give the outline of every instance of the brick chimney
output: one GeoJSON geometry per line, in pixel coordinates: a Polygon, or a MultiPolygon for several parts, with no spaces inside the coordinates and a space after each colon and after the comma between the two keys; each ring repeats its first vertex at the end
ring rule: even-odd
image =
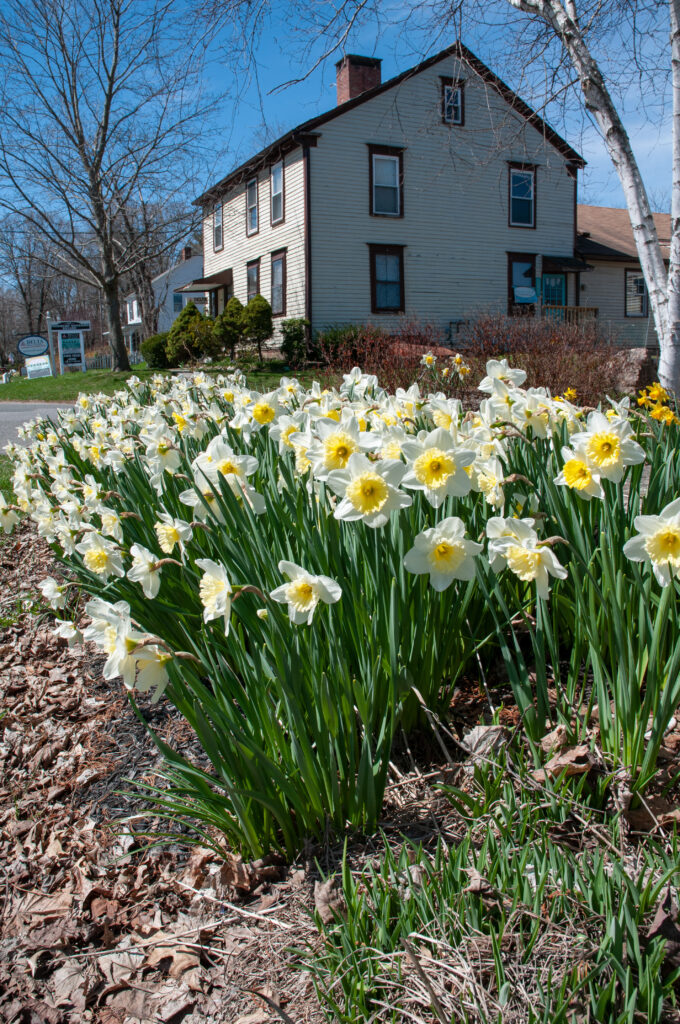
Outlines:
{"type": "Polygon", "coordinates": [[[336,63],[337,103],[339,105],[381,84],[381,59],[348,54],[336,63]]]}
{"type": "Polygon", "coordinates": [[[192,256],[192,249],[190,245],[186,245],[181,251],[181,257],[182,261],[189,260],[192,256]]]}

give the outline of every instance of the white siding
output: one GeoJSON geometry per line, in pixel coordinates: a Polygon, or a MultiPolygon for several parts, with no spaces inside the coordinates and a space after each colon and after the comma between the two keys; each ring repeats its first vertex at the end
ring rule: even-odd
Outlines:
{"type": "Polygon", "coordinates": [[[657,337],[651,317],[625,317],[625,284],[626,270],[641,272],[639,266],[634,260],[630,262],[599,262],[588,256],[588,263],[595,269],[581,274],[581,305],[597,307],[599,326],[606,337],[610,338],[612,343],[628,347],[658,347],[657,337]]]}
{"type": "Polygon", "coordinates": [[[300,148],[284,157],[284,221],[272,226],[270,215],[271,196],[270,168],[263,169],[258,175],[258,197],[259,229],[256,234],[248,236],[246,232],[246,181],[234,187],[223,199],[223,249],[216,253],[213,248],[212,211],[204,219],[204,274],[209,276],[219,271],[231,269],[233,273],[234,293],[245,305],[247,296],[246,268],[248,263],[260,258],[260,293],[271,302],[271,253],[286,249],[286,311],[283,317],[275,319],[275,324],[282,319],[305,316],[304,221],[304,162],[300,148]]]}
{"type": "MultiPolygon", "coordinates": [[[[178,314],[174,310],[174,292],[191,281],[202,277],[203,269],[203,256],[199,253],[184,260],[164,273],[155,278],[153,284],[155,299],[159,306],[158,328],[159,332],[164,332],[169,330],[178,314]]],[[[184,299],[184,303],[190,299],[195,302],[200,310],[205,310],[203,291],[198,293],[189,293],[184,299]]]]}
{"type": "Polygon", "coordinates": [[[574,183],[567,173],[565,159],[466,66],[450,57],[319,127],[321,136],[311,152],[311,199],[313,327],[317,328],[334,323],[372,321],[391,327],[399,318],[371,312],[368,243],[404,245],[406,315],[439,323],[445,330],[453,319],[468,318],[486,309],[507,310],[507,252],[554,256],[573,256],[574,235],[574,183]],[[369,144],[404,147],[404,216],[400,218],[374,217],[369,214],[369,144]],[[508,161],[537,163],[536,229],[508,227],[508,161]],[[441,75],[465,79],[465,123],[463,127],[441,124],[441,75]]]}

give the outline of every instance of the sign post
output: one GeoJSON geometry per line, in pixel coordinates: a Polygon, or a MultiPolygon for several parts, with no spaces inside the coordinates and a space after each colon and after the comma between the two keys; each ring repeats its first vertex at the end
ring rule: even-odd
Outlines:
{"type": "Polygon", "coordinates": [[[60,371],[62,373],[72,371],[86,371],[85,359],[83,329],[63,329],[62,324],[58,323],[52,327],[57,330],[58,340],[60,371]]]}

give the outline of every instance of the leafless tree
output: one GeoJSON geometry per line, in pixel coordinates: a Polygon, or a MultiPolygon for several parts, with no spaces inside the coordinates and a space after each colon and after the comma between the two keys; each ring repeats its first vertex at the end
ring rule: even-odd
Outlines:
{"type": "Polygon", "coordinates": [[[26,227],[21,219],[16,217],[6,217],[0,224],[0,276],[14,294],[16,302],[22,307],[22,326],[29,333],[41,333],[46,327],[46,316],[53,292],[54,274],[50,267],[51,255],[46,238],[30,226],[26,227]]]}
{"type": "MultiPolygon", "coordinates": [[[[587,122],[597,127],[618,176],[626,202],[660,346],[659,380],[680,394],[680,0],[409,0],[397,9],[405,28],[400,40],[409,38],[422,55],[437,42],[444,46],[460,35],[486,40],[493,53],[494,70],[510,77],[515,88],[553,121],[580,107],[587,122]],[[648,194],[625,124],[632,91],[636,93],[636,113],[646,113],[651,122],[659,122],[669,100],[672,108],[672,154],[670,259],[665,261],[655,226],[648,194]]],[[[303,67],[298,82],[336,51],[350,50],[356,33],[371,24],[378,34],[383,19],[394,21],[395,11],[380,0],[342,0],[330,5],[320,0],[290,0],[296,15],[288,11],[285,22],[300,34],[300,44],[294,47],[303,67]]],[[[243,55],[254,52],[266,13],[274,21],[277,8],[266,3],[254,5],[245,0],[198,0],[197,8],[213,28],[220,23],[231,53],[241,40],[243,55]]]]}
{"type": "MultiPolygon", "coordinates": [[[[201,184],[196,161],[205,154],[205,124],[211,101],[205,99],[202,88],[203,45],[181,20],[186,8],[179,0],[31,0],[4,0],[0,8],[0,208],[17,216],[48,241],[53,271],[101,289],[107,315],[114,370],[129,368],[121,325],[119,293],[122,280],[155,254],[145,235],[144,218],[130,218],[131,235],[120,232],[125,213],[152,201],[160,211],[168,195],[174,200],[181,189],[193,196],[201,184]]],[[[171,217],[180,240],[187,227],[176,222],[174,211],[171,217]]],[[[168,250],[168,233],[164,233],[159,254],[168,250]]]]}
{"type": "Polygon", "coordinates": [[[120,251],[126,250],[136,254],[125,280],[127,291],[135,293],[140,304],[142,321],[142,333],[145,338],[157,333],[160,304],[153,286],[154,278],[172,266],[176,259],[178,240],[184,241],[195,233],[201,219],[199,210],[186,204],[186,197],[177,197],[174,203],[168,199],[163,203],[142,200],[134,205],[129,204],[121,209],[115,235],[116,243],[120,251]]]}

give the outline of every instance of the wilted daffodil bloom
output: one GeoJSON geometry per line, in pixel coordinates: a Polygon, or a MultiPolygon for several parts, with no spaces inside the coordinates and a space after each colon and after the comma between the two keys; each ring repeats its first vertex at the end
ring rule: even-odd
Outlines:
{"type": "Polygon", "coordinates": [[[294,563],[283,560],[278,563],[279,570],[289,578],[289,582],[277,588],[269,594],[272,599],[280,603],[287,603],[290,621],[297,625],[305,623],[310,624],[319,601],[328,604],[337,602],[342,597],[342,590],[338,583],[330,578],[322,575],[313,575],[294,563]]]}
{"type": "Polygon", "coordinates": [[[474,558],[482,549],[482,544],[465,539],[465,525],[459,517],[448,517],[435,527],[423,531],[416,536],[413,547],[409,550],[404,558],[404,566],[410,573],[421,574],[429,573],[431,586],[437,591],[444,591],[454,579],[469,580],[475,576],[474,558]]]}
{"type": "Polygon", "coordinates": [[[232,589],[224,566],[209,559],[196,559],[196,566],[203,571],[199,586],[200,599],[204,609],[203,618],[205,623],[223,616],[225,627],[225,634],[228,635],[231,610],[231,597],[232,589]]]}
{"type": "Polygon", "coordinates": [[[658,582],[665,587],[670,583],[673,576],[680,579],[680,498],[667,505],[659,515],[640,515],[635,518],[634,523],[638,535],[627,541],[623,549],[625,555],[633,561],[649,561],[658,582]]]}

